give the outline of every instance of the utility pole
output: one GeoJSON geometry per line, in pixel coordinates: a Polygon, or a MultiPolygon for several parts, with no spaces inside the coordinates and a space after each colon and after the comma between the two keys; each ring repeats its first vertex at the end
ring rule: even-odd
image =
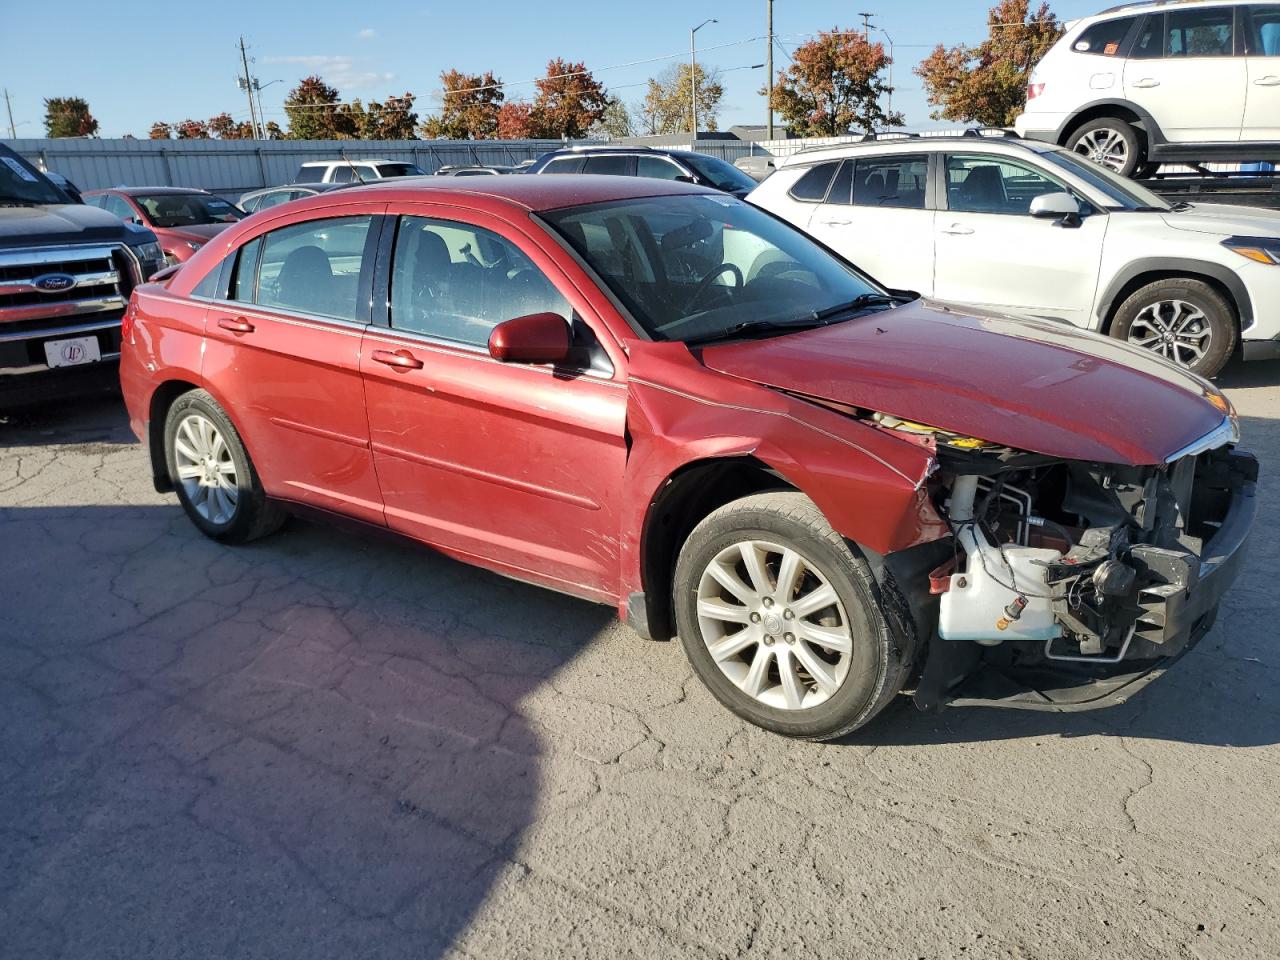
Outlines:
{"type": "Polygon", "coordinates": [[[254,102],[253,82],[250,76],[246,50],[242,35],[239,41],[239,47],[241,54],[243,71],[243,84],[247,94],[250,112],[251,125],[255,139],[262,139],[258,123],[257,113],[254,102]]]}
{"type": "Polygon", "coordinates": [[[775,135],[774,122],[774,112],[772,106],[772,97],[774,80],[773,63],[773,48],[774,44],[773,31],[773,0],[766,0],[767,6],[767,54],[766,61],[767,79],[766,84],[767,106],[767,140],[772,141],[775,135]]]}
{"type": "Polygon", "coordinates": [[[16,139],[16,128],[14,124],[12,113],[9,91],[5,87],[4,94],[8,116],[10,139],[16,139]]]}
{"type": "Polygon", "coordinates": [[[858,16],[862,17],[864,29],[864,40],[869,40],[869,20],[875,14],[867,12],[860,12],[858,16]]]}

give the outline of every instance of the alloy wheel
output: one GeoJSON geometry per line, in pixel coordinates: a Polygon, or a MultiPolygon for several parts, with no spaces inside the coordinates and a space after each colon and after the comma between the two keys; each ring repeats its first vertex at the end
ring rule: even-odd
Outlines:
{"type": "Polygon", "coordinates": [[[1073,151],[1094,162],[1118,172],[1123,170],[1129,158],[1129,145],[1120,131],[1105,127],[1091,130],[1080,136],[1073,146],[1073,151]]]}
{"type": "Polygon", "coordinates": [[[839,690],[848,675],[854,646],[848,618],[834,588],[815,566],[794,549],[765,541],[749,540],[731,544],[716,555],[701,575],[697,597],[697,618],[704,643],[721,672],[744,693],[766,706],[787,710],[803,710],[822,704],[839,690]]]}
{"type": "Polygon", "coordinates": [[[223,525],[231,522],[237,511],[239,490],[235,464],[230,450],[217,426],[202,414],[193,412],[185,416],[179,423],[174,436],[174,452],[177,475],[189,503],[201,517],[213,524],[223,525]]]}
{"type": "Polygon", "coordinates": [[[1212,340],[1212,330],[1205,312],[1195,305],[1182,300],[1161,300],[1144,307],[1133,320],[1128,333],[1128,342],[1152,351],[1184,367],[1193,367],[1205,357],[1212,340]]]}

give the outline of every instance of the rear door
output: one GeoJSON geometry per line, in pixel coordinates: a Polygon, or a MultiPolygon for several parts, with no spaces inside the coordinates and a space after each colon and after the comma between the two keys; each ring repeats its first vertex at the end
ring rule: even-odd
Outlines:
{"type": "Polygon", "coordinates": [[[946,154],[944,171],[945,197],[937,214],[934,295],[941,298],[1017,313],[1058,318],[1089,327],[1108,217],[1100,212],[1088,212],[1077,227],[1059,225],[1053,220],[1032,218],[1028,210],[1035,195],[1071,190],[1031,163],[994,154],[946,154]]]}
{"type": "Polygon", "coordinates": [[[625,438],[626,388],[593,330],[591,306],[527,231],[495,217],[451,207],[416,205],[398,217],[394,252],[378,298],[389,305],[381,326],[371,329],[362,361],[372,448],[390,526],[461,557],[596,600],[614,597],[618,581],[618,504],[627,451],[625,438]],[[501,363],[491,358],[486,345],[493,327],[507,319],[548,310],[573,321],[578,360],[564,367],[501,363]]]}
{"type": "Polygon", "coordinates": [[[929,154],[921,153],[846,158],[837,172],[823,202],[815,208],[808,222],[808,232],[840,253],[879,282],[895,289],[912,290],[929,296],[934,290],[934,212],[928,205],[929,154]]]}
{"type": "Polygon", "coordinates": [[[1188,8],[1147,15],[1124,67],[1124,91],[1127,99],[1148,111],[1171,143],[1238,142],[1245,106],[1246,64],[1236,26],[1236,9],[1228,6],[1188,8]]]}
{"type": "Polygon", "coordinates": [[[341,207],[341,212],[291,223],[286,217],[280,226],[242,245],[236,253],[229,287],[212,303],[207,319],[203,373],[209,389],[228,411],[245,439],[268,494],[382,523],[380,493],[374,473],[359,365],[361,342],[369,320],[372,265],[385,205],[360,204],[341,207]]]}
{"type": "Polygon", "coordinates": [[[1248,9],[1249,19],[1246,32],[1248,81],[1245,110],[1241,139],[1245,141],[1280,142],[1280,5],[1267,5],[1255,4],[1248,9]]]}

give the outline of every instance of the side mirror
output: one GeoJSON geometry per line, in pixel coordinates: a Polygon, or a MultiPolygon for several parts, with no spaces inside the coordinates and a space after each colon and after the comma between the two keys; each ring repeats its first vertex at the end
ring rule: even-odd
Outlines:
{"type": "Polygon", "coordinates": [[[1031,202],[1029,213],[1034,218],[1055,220],[1062,226],[1078,226],[1080,222],[1080,206],[1076,199],[1066,192],[1052,192],[1035,197],[1031,202]]]}
{"type": "Polygon", "coordinates": [[[490,356],[502,362],[535,364],[544,363],[556,364],[568,360],[571,348],[571,329],[565,318],[555,313],[545,312],[517,317],[498,324],[491,332],[488,342],[490,356]]]}

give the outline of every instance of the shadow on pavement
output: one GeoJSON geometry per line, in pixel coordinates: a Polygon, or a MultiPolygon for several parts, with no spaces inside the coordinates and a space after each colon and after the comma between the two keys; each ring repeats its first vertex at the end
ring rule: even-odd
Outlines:
{"type": "Polygon", "coordinates": [[[0,513],[0,579],[10,600],[0,625],[0,928],[12,956],[439,956],[468,925],[547,795],[538,736],[521,715],[519,702],[576,656],[613,617],[612,611],[491,576],[408,545],[389,544],[301,523],[259,544],[233,550],[202,539],[176,507],[12,508],[0,513]]]}
{"type": "Polygon", "coordinates": [[[131,444],[137,442],[128,425],[128,417],[121,397],[117,393],[63,401],[0,414],[0,449],[45,446],[53,444],[88,443],[131,444]]]}

